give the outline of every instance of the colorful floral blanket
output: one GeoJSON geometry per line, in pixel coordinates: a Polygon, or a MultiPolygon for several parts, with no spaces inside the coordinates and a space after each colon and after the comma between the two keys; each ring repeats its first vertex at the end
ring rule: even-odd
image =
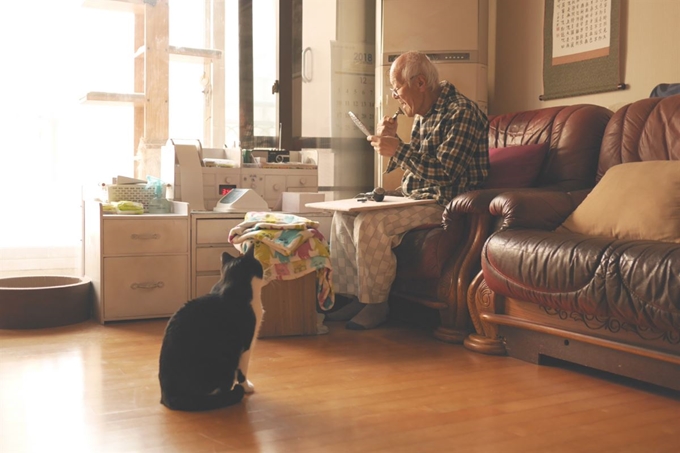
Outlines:
{"type": "Polygon", "coordinates": [[[334,304],[329,247],[325,237],[317,230],[319,223],[305,218],[290,214],[266,212],[247,212],[243,222],[231,229],[228,241],[241,250],[244,243],[252,243],[255,247],[255,257],[263,264],[265,280],[291,280],[316,271],[317,291],[317,301],[321,309],[329,310],[334,304]]]}

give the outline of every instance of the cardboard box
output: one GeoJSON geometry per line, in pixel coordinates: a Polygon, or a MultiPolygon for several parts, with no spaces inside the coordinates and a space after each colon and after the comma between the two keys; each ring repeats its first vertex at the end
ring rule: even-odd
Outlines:
{"type": "Polygon", "coordinates": [[[259,338],[304,335],[318,335],[319,318],[317,314],[316,289],[316,273],[312,272],[296,279],[283,281],[275,280],[268,283],[262,290],[262,301],[265,312],[261,328],[259,334],[259,338]]]}
{"type": "Polygon", "coordinates": [[[319,202],[325,201],[325,194],[321,193],[303,192],[282,192],[282,211],[288,213],[318,212],[318,210],[304,206],[308,203],[319,202]]]}

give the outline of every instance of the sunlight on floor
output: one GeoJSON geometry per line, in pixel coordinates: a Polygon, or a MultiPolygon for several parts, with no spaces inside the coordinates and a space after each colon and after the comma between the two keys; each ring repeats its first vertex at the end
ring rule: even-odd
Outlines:
{"type": "Polygon", "coordinates": [[[59,451],[57,445],[68,445],[71,452],[91,452],[88,440],[87,418],[85,400],[85,372],[81,350],[73,350],[49,360],[34,361],[29,357],[24,361],[12,366],[12,370],[2,369],[0,398],[3,402],[0,413],[2,427],[9,427],[16,432],[23,432],[21,436],[12,436],[13,439],[24,439],[24,445],[4,445],[1,451],[23,451],[36,452],[59,451]]]}

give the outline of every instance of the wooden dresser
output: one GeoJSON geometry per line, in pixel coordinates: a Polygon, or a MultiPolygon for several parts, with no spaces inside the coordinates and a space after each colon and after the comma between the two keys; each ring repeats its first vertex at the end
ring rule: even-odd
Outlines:
{"type": "MultiPolygon", "coordinates": [[[[191,221],[191,293],[193,298],[206,294],[210,291],[212,287],[220,278],[221,262],[221,254],[225,251],[234,256],[238,256],[239,252],[233,245],[228,242],[228,235],[231,229],[243,221],[245,213],[223,213],[211,211],[194,211],[190,213],[191,221]]],[[[332,214],[327,212],[320,211],[295,214],[319,222],[319,230],[325,237],[329,238],[332,219],[332,214]]]]}
{"type": "MultiPolygon", "coordinates": [[[[102,323],[113,321],[150,318],[168,318],[188,300],[208,293],[220,277],[221,255],[225,251],[235,256],[240,253],[228,241],[229,230],[243,221],[244,213],[231,214],[208,211],[188,213],[188,203],[173,202],[174,213],[161,215],[104,215],[100,202],[85,202],[85,273],[92,281],[94,290],[93,317],[102,323]]],[[[315,273],[294,280],[270,282],[263,290],[263,303],[267,316],[259,337],[318,334],[316,307],[315,273]]],[[[328,212],[298,214],[320,222],[320,231],[328,236],[332,217],[328,212]]]]}
{"type": "Polygon", "coordinates": [[[205,211],[205,212],[191,212],[191,294],[192,298],[209,293],[214,284],[220,279],[221,261],[221,252],[227,252],[233,256],[238,256],[239,252],[233,245],[228,242],[228,235],[231,229],[243,221],[244,213],[230,214],[205,211]]]}
{"type": "Polygon", "coordinates": [[[190,298],[190,253],[188,204],[174,202],[174,214],[116,215],[104,215],[100,202],[85,202],[84,247],[84,274],[91,278],[94,290],[93,316],[101,323],[118,320],[169,317],[190,298]]]}
{"type": "MultiPolygon", "coordinates": [[[[316,273],[311,273],[293,280],[279,281],[271,281],[263,288],[262,299],[265,317],[259,334],[259,338],[295,335],[315,335],[319,333],[319,322],[316,307],[316,273]]],[[[191,272],[192,298],[207,294],[220,277],[222,251],[238,257],[239,252],[228,240],[229,230],[243,221],[244,213],[223,213],[207,211],[201,212],[193,211],[191,215],[191,272]]],[[[332,218],[331,213],[321,212],[296,214],[320,222],[319,231],[325,235],[329,235],[332,218]]]]}

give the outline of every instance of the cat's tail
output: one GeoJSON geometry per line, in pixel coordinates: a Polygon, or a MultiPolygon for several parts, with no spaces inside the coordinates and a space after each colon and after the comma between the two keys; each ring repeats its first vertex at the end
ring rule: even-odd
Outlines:
{"type": "Polygon", "coordinates": [[[207,395],[193,395],[189,396],[185,395],[174,396],[168,395],[162,391],[161,403],[170,409],[174,410],[189,411],[203,411],[217,409],[239,403],[243,398],[245,393],[244,388],[240,385],[235,385],[230,391],[207,395]]]}

